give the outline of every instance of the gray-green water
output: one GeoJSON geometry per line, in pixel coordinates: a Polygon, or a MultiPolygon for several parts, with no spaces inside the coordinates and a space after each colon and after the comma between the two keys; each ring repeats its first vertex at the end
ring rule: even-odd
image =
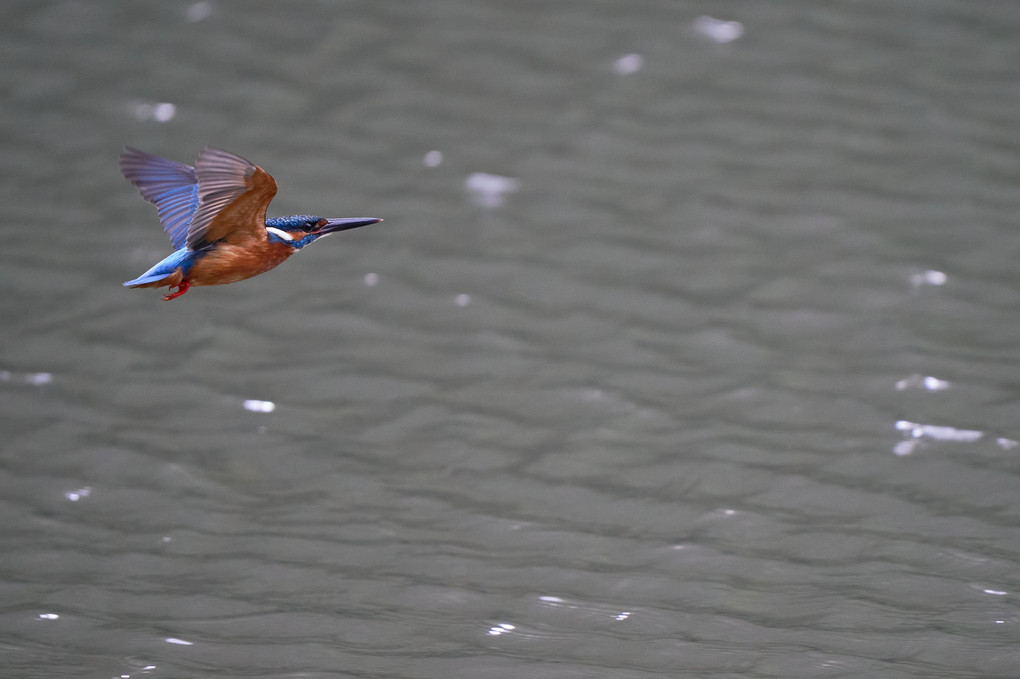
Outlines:
{"type": "Polygon", "coordinates": [[[512,678],[775,677],[1015,677],[1020,671],[1020,426],[1018,420],[1020,4],[1010,2],[600,1],[102,2],[6,2],[0,12],[0,545],[0,674],[6,677],[275,677],[512,678]],[[384,217],[384,223],[324,240],[265,276],[160,302],[160,291],[120,287],[170,251],[153,211],[119,175],[116,158],[124,143],[190,163],[207,143],[242,154],[273,173],[281,189],[269,212],[384,217]],[[698,33],[700,15],[742,22],[744,34],[725,44],[698,33]],[[480,171],[517,180],[504,195],[477,194],[480,171]]]}

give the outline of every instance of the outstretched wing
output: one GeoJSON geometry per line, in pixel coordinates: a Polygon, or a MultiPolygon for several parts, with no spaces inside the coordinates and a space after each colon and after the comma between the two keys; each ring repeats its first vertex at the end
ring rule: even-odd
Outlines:
{"type": "Polygon", "coordinates": [[[194,168],[188,165],[149,154],[126,146],[120,157],[119,164],[123,176],[138,188],[143,198],[155,205],[164,231],[168,234],[175,249],[183,248],[188,237],[189,227],[200,203],[199,194],[199,182],[194,168]]]}
{"type": "Polygon", "coordinates": [[[198,207],[192,218],[187,234],[187,248],[196,250],[216,241],[238,242],[251,238],[266,240],[265,215],[267,207],[277,191],[277,184],[268,173],[241,157],[222,150],[209,147],[203,150],[196,161],[195,170],[198,182],[198,207]]]}

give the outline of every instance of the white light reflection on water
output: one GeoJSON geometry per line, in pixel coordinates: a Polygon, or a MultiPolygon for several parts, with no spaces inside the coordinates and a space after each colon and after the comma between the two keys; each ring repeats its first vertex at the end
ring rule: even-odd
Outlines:
{"type": "Polygon", "coordinates": [[[499,623],[488,630],[487,634],[491,636],[497,636],[513,631],[517,626],[507,623],[499,623]]]}
{"type": "Polygon", "coordinates": [[[258,400],[254,399],[248,399],[243,402],[244,409],[252,412],[265,413],[270,413],[274,411],[276,407],[275,403],[271,401],[258,400]]]}
{"type": "Polygon", "coordinates": [[[703,15],[693,21],[693,30],[699,35],[719,44],[730,43],[740,38],[745,31],[742,22],[722,20],[703,15]]]}
{"type": "Polygon", "coordinates": [[[923,424],[900,420],[895,423],[896,430],[908,432],[909,437],[916,438],[928,438],[933,440],[946,441],[973,442],[979,440],[983,435],[982,431],[961,429],[949,426],[923,424]]]}
{"type": "Polygon", "coordinates": [[[132,113],[137,120],[142,121],[168,122],[176,116],[177,108],[175,104],[168,102],[159,102],[155,103],[139,102],[132,105],[132,113]]]}
{"type": "MultiPolygon", "coordinates": [[[[136,672],[136,674],[150,674],[157,669],[157,666],[152,664],[141,666],[136,672]]],[[[124,673],[119,675],[119,679],[129,679],[133,675],[128,673],[124,673]]]]}
{"type": "Polygon", "coordinates": [[[26,384],[34,386],[41,386],[49,384],[53,381],[53,377],[52,373],[47,372],[25,373],[20,375],[11,371],[3,370],[0,373],[0,381],[7,382],[17,380],[21,381],[26,384]]]}
{"type": "Polygon", "coordinates": [[[905,456],[911,454],[922,441],[929,440],[938,441],[975,442],[981,439],[984,435],[982,431],[961,429],[949,426],[916,423],[904,420],[895,422],[895,428],[909,437],[895,445],[892,451],[898,456],[905,456]]]}
{"type": "Polygon", "coordinates": [[[921,273],[916,273],[910,276],[911,287],[918,288],[928,286],[943,286],[947,281],[947,275],[943,272],[935,270],[928,270],[921,273]]]}
{"type": "Polygon", "coordinates": [[[903,379],[897,381],[895,385],[896,390],[900,391],[910,389],[923,389],[929,391],[941,391],[949,388],[951,382],[931,376],[924,376],[915,374],[903,379]]]}
{"type": "Polygon", "coordinates": [[[89,487],[83,487],[78,489],[67,491],[63,494],[66,499],[72,502],[77,502],[89,496],[92,489],[89,487]]]}
{"type": "Polygon", "coordinates": [[[644,59],[642,55],[635,53],[630,53],[622,56],[615,60],[612,67],[614,73],[622,76],[631,74],[640,70],[644,64],[644,59]]]}
{"type": "Polygon", "coordinates": [[[486,208],[493,208],[501,206],[505,201],[505,195],[519,191],[521,184],[518,179],[484,172],[474,172],[469,175],[465,181],[465,188],[476,204],[486,208]]]}
{"type": "Polygon", "coordinates": [[[624,621],[628,619],[633,615],[633,611],[619,611],[619,609],[612,609],[598,605],[570,603],[566,600],[559,597],[548,595],[543,595],[538,597],[539,601],[551,607],[572,610],[588,611],[596,613],[597,616],[607,615],[611,616],[615,621],[624,621]]]}

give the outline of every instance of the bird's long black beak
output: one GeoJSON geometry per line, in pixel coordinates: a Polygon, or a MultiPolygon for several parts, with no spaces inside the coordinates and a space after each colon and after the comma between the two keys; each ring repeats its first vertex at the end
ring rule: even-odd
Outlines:
{"type": "Polygon", "coordinates": [[[328,219],[326,224],[316,231],[321,235],[325,235],[345,230],[352,229],[372,224],[383,221],[382,219],[374,218],[339,218],[335,219],[328,219]]]}

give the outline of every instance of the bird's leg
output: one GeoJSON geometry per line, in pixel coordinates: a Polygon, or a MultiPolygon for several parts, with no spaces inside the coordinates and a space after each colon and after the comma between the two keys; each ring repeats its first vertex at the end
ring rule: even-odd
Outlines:
{"type": "Polygon", "coordinates": [[[167,295],[163,296],[162,301],[170,301],[186,293],[189,289],[191,285],[189,281],[185,279],[175,286],[171,286],[167,295]],[[175,289],[177,291],[169,292],[175,289]]]}

